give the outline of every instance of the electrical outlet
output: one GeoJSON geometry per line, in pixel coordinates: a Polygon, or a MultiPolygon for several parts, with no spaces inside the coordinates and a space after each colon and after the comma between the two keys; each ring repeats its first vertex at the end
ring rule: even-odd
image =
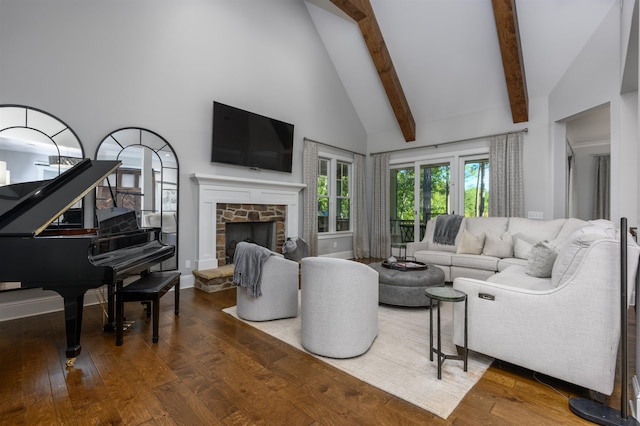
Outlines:
{"type": "Polygon", "coordinates": [[[529,211],[527,217],[530,219],[534,219],[543,220],[544,218],[544,213],[540,211],[529,211]]]}
{"type": "Polygon", "coordinates": [[[333,248],[337,248],[337,242],[333,242],[333,248]]]}
{"type": "Polygon", "coordinates": [[[190,260],[186,260],[185,263],[185,268],[190,268],[191,266],[191,262],[190,260]]]}

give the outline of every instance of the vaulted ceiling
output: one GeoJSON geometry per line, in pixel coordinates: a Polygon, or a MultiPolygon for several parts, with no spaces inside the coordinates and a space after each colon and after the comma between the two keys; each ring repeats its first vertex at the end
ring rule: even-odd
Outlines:
{"type": "MultiPolygon", "coordinates": [[[[511,72],[503,70],[503,59],[514,61],[504,44],[501,49],[497,28],[508,33],[509,0],[369,0],[383,41],[381,45],[388,50],[388,59],[393,68],[390,75],[393,84],[394,73],[401,93],[406,99],[406,108],[417,127],[435,121],[495,108],[507,108],[513,112],[513,122],[527,121],[526,112],[516,110],[526,104],[526,100],[548,95],[617,0],[515,0],[522,59],[522,75],[521,92],[515,96],[506,89],[519,86],[509,79],[518,65],[510,64],[511,72]]],[[[306,0],[307,7],[323,42],[367,133],[372,134],[398,128],[407,141],[411,140],[411,130],[399,117],[397,92],[389,94],[389,83],[385,83],[383,74],[388,72],[388,65],[370,54],[372,30],[358,20],[359,14],[348,8],[358,7],[366,9],[368,2],[360,0],[306,0]]]]}

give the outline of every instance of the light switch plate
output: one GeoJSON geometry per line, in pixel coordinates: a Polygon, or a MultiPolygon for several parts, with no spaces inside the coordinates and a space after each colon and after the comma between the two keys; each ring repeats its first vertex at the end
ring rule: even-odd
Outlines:
{"type": "Polygon", "coordinates": [[[530,219],[536,219],[540,220],[544,219],[544,213],[540,211],[529,211],[527,217],[530,219]]]}

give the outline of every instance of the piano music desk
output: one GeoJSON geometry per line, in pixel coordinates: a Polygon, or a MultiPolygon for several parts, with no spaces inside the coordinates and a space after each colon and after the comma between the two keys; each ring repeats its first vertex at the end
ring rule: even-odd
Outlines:
{"type": "Polygon", "coordinates": [[[159,338],[159,306],[160,298],[175,286],[175,315],[179,315],[180,272],[151,272],[130,284],[116,290],[116,345],[120,346],[123,342],[124,302],[136,301],[152,303],[153,327],[153,334],[152,339],[153,343],[157,343],[159,338]]]}

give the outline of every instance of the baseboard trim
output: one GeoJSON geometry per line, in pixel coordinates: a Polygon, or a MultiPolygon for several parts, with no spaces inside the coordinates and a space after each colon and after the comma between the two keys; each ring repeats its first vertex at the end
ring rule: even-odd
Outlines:
{"type": "Polygon", "coordinates": [[[343,252],[332,253],[328,254],[320,255],[317,257],[339,258],[340,259],[353,259],[354,255],[353,256],[353,251],[345,251],[343,252]]]}
{"type": "MultiPolygon", "coordinates": [[[[28,297],[23,299],[0,302],[0,321],[5,321],[33,316],[60,311],[64,309],[63,301],[62,297],[52,292],[47,292],[47,296],[28,297]]],[[[100,302],[94,291],[88,291],[85,295],[84,302],[85,306],[92,305],[100,302]]],[[[18,289],[17,293],[22,292],[18,289]]]]}
{"type": "MultiPolygon", "coordinates": [[[[44,295],[33,294],[36,290],[14,290],[0,294],[0,322],[61,311],[64,309],[63,300],[57,293],[50,291],[45,292],[44,295]]],[[[84,306],[94,305],[100,303],[100,298],[96,292],[102,289],[91,290],[87,291],[84,298],[84,306]]],[[[194,278],[192,274],[187,275],[183,274],[180,280],[181,289],[194,286],[194,278]]]]}

